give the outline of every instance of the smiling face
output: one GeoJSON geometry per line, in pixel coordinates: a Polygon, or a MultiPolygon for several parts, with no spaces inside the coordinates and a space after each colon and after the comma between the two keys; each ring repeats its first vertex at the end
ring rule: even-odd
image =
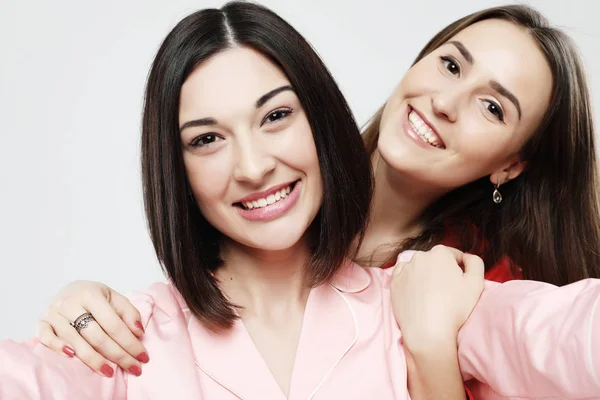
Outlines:
{"type": "Polygon", "coordinates": [[[284,73],[265,57],[252,49],[242,47],[225,50],[205,61],[192,72],[181,87],[179,121],[185,168],[192,192],[202,214],[215,228],[234,241],[249,247],[264,250],[285,250],[297,244],[316,216],[322,204],[323,188],[318,159],[311,129],[299,100],[284,73]]]}
{"type": "Polygon", "coordinates": [[[492,181],[513,179],[523,171],[524,164],[519,157],[519,150],[538,127],[549,105],[552,87],[552,73],[536,42],[526,30],[508,21],[492,19],[476,23],[462,30],[449,41],[423,58],[408,71],[386,104],[381,119],[378,149],[383,159],[394,169],[437,190],[448,191],[490,174],[492,181]]]}

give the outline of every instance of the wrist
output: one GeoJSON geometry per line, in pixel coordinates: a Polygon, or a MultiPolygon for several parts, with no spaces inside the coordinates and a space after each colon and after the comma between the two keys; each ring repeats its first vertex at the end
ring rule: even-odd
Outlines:
{"type": "Polygon", "coordinates": [[[435,332],[422,332],[413,334],[409,333],[403,336],[403,345],[406,351],[410,353],[414,358],[434,356],[437,358],[441,358],[456,357],[457,353],[457,333],[437,331],[435,332]]]}

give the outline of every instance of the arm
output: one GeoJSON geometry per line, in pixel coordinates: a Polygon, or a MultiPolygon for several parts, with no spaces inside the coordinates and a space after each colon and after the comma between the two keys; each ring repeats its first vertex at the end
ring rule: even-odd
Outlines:
{"type": "Polygon", "coordinates": [[[425,399],[462,399],[469,398],[465,393],[465,389],[461,375],[458,362],[458,354],[455,342],[448,341],[447,343],[440,343],[437,345],[433,345],[414,354],[412,351],[405,346],[405,353],[407,358],[408,380],[408,387],[411,398],[416,400],[425,399]]]}
{"type": "Polygon", "coordinates": [[[141,374],[141,365],[149,360],[147,351],[140,340],[143,333],[140,314],[127,298],[101,283],[88,281],[77,281],[69,284],[56,295],[51,305],[39,323],[38,334],[41,343],[61,355],[69,357],[76,356],[100,375],[110,377],[109,361],[117,364],[123,369],[138,376],[141,374]],[[96,319],[78,334],[69,323],[85,312],[91,313],[96,319]]]}
{"type": "MultiPolygon", "coordinates": [[[[106,377],[98,374],[79,359],[68,357],[45,346],[36,338],[22,343],[18,343],[11,340],[0,341],[0,399],[26,399],[31,400],[44,399],[63,400],[80,399],[119,400],[126,399],[128,395],[128,386],[132,383],[122,369],[112,364],[110,376],[106,377]]],[[[150,320],[154,312],[154,299],[149,293],[141,292],[134,292],[130,294],[131,302],[141,310],[139,316],[143,326],[158,326],[150,320]]],[[[73,327],[66,325],[75,332],[73,327]]]]}
{"type": "MultiPolygon", "coordinates": [[[[562,287],[558,287],[540,282],[526,281],[515,281],[499,284],[488,282],[480,301],[467,322],[460,331],[458,339],[460,366],[465,380],[473,378],[486,385],[498,394],[510,397],[546,398],[597,398],[600,391],[600,279],[588,279],[562,287]]],[[[477,390],[488,390],[480,384],[477,390]]]]}
{"type": "Polygon", "coordinates": [[[437,246],[429,252],[418,252],[413,258],[413,253],[407,252],[400,255],[392,280],[391,290],[394,313],[402,332],[407,361],[410,396],[415,399],[465,399],[466,395],[458,363],[456,339],[460,326],[464,323],[477,301],[482,291],[484,269],[481,259],[443,246],[437,246]]]}
{"type": "Polygon", "coordinates": [[[25,343],[18,343],[8,340],[0,341],[0,399],[54,399],[58,400],[79,399],[126,399],[126,385],[125,378],[119,369],[111,379],[104,378],[96,374],[80,361],[58,355],[35,340],[25,343]]]}

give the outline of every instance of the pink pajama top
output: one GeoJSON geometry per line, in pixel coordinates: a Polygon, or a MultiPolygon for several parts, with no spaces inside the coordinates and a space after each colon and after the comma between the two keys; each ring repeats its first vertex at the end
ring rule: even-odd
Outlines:
{"type": "MultiPolygon", "coordinates": [[[[238,319],[230,331],[216,335],[207,329],[192,315],[176,289],[168,283],[156,283],[144,291],[131,294],[130,299],[141,313],[145,331],[143,341],[151,358],[139,378],[118,369],[112,379],[99,376],[77,359],[70,359],[55,353],[35,341],[20,343],[8,340],[0,342],[0,400],[46,399],[61,400],[101,399],[158,400],[214,399],[281,400],[286,399],[257,350],[242,322],[238,319]]],[[[478,306],[460,332],[458,341],[460,366],[469,387],[476,399],[600,399],[600,280],[589,279],[561,288],[533,281],[513,281],[503,284],[488,282],[478,306]]],[[[341,269],[330,283],[314,288],[309,295],[291,381],[289,400],[374,399],[408,399],[406,359],[401,343],[402,334],[393,315],[389,289],[391,278],[389,270],[361,267],[350,262],[341,269]]]]}

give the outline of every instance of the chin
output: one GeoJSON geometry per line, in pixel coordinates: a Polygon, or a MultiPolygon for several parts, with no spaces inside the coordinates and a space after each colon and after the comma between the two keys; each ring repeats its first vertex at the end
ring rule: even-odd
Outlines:
{"type": "Polygon", "coordinates": [[[288,231],[277,230],[276,232],[265,232],[257,233],[254,237],[238,238],[236,241],[241,244],[248,247],[264,251],[277,252],[291,249],[304,242],[304,232],[288,231]]]}
{"type": "Polygon", "coordinates": [[[405,150],[405,146],[398,138],[390,137],[390,133],[386,134],[380,135],[378,142],[377,149],[383,161],[393,169],[402,170],[402,166],[408,157],[409,160],[412,156],[405,150]]]}

